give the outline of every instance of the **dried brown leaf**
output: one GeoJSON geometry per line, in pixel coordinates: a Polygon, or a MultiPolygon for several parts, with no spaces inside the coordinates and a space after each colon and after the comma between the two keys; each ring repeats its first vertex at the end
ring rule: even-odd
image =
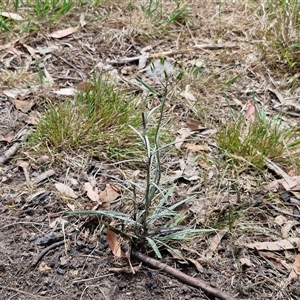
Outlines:
{"type": "Polygon", "coordinates": [[[67,197],[74,198],[74,199],[78,198],[77,194],[75,193],[73,189],[66,185],[62,183],[56,183],[55,186],[58,191],[63,195],[67,197]]]}
{"type": "Polygon", "coordinates": [[[244,258],[240,258],[239,260],[242,266],[251,267],[253,266],[253,264],[249,258],[242,257],[244,258]]]}
{"type": "Polygon", "coordinates": [[[115,200],[119,197],[120,197],[120,192],[114,189],[111,184],[107,184],[105,190],[101,191],[99,195],[100,200],[103,202],[107,202],[109,203],[115,200]]]}
{"type": "Polygon", "coordinates": [[[201,125],[200,121],[194,119],[188,118],[186,122],[187,127],[191,130],[194,131],[201,131],[206,129],[206,127],[201,126],[201,125]]]}
{"type": "Polygon", "coordinates": [[[203,145],[199,145],[188,143],[184,146],[189,150],[196,151],[209,151],[209,148],[207,146],[203,145]]]}
{"type": "Polygon", "coordinates": [[[227,232],[227,229],[222,229],[224,230],[220,230],[216,235],[211,238],[209,242],[209,246],[205,253],[206,258],[212,258],[214,253],[216,250],[222,239],[227,232]]]}
{"type": "Polygon", "coordinates": [[[88,82],[82,82],[78,84],[76,88],[76,89],[80,91],[85,91],[92,90],[96,87],[92,86],[94,85],[88,82]]]}
{"type": "Polygon", "coordinates": [[[109,229],[107,229],[107,235],[106,239],[109,246],[113,254],[117,257],[121,258],[125,258],[127,257],[125,253],[123,252],[121,248],[121,244],[117,235],[116,234],[116,233],[109,229]]]}
{"type": "Polygon", "coordinates": [[[273,263],[277,265],[275,266],[280,269],[285,270],[283,269],[289,270],[293,267],[285,261],[281,259],[280,256],[275,254],[275,253],[267,251],[259,251],[259,255],[260,255],[266,258],[266,259],[270,259],[274,261],[273,263]]]}
{"type": "Polygon", "coordinates": [[[245,114],[245,118],[250,121],[254,121],[255,117],[255,106],[251,103],[249,103],[246,108],[245,114]]]}
{"type": "Polygon", "coordinates": [[[9,18],[13,20],[19,21],[23,20],[22,16],[19,15],[19,14],[7,12],[0,12],[0,16],[2,16],[6,18],[9,18]]]}
{"type": "Polygon", "coordinates": [[[191,258],[186,258],[187,260],[194,264],[198,272],[203,273],[204,269],[202,265],[196,260],[191,258]]]}
{"type": "Polygon", "coordinates": [[[26,49],[30,55],[34,58],[36,58],[35,51],[32,47],[26,44],[21,44],[25,49],[26,47],[26,49]]]}
{"type": "Polygon", "coordinates": [[[25,53],[12,46],[10,50],[15,54],[18,56],[20,56],[25,53]]]}
{"type": "Polygon", "coordinates": [[[14,131],[10,131],[10,132],[6,134],[1,134],[0,132],[0,141],[3,142],[3,141],[6,142],[11,143],[13,140],[15,136],[15,135],[14,131]]]}
{"type": "Polygon", "coordinates": [[[292,228],[296,225],[299,225],[300,223],[297,221],[293,221],[291,220],[287,222],[281,229],[281,233],[283,238],[287,238],[289,237],[289,233],[292,228]]]}
{"type": "Polygon", "coordinates": [[[179,135],[179,136],[176,137],[175,142],[175,147],[176,149],[180,149],[181,146],[186,138],[192,134],[192,131],[190,129],[186,128],[183,128],[178,131],[179,135]]]}
{"type": "Polygon", "coordinates": [[[293,264],[293,269],[297,275],[300,275],[300,254],[298,254],[295,259],[294,263],[293,264]]]}
{"type": "Polygon", "coordinates": [[[87,193],[87,197],[88,196],[90,200],[97,202],[99,201],[99,196],[97,187],[93,188],[93,186],[88,182],[87,181],[84,185],[84,189],[87,193]]]}
{"type": "Polygon", "coordinates": [[[14,100],[12,100],[16,108],[24,113],[26,113],[31,110],[31,109],[34,105],[35,104],[34,101],[20,100],[12,99],[14,100]]]}
{"type": "Polygon", "coordinates": [[[288,238],[290,239],[285,239],[274,242],[262,242],[242,244],[245,246],[251,249],[263,250],[274,251],[279,251],[293,249],[297,248],[297,246],[300,240],[300,238],[288,238]]]}
{"type": "Polygon", "coordinates": [[[59,39],[65,37],[74,33],[77,32],[77,31],[79,27],[77,26],[75,27],[73,27],[61,30],[56,31],[49,34],[48,37],[56,38],[59,39]]]}

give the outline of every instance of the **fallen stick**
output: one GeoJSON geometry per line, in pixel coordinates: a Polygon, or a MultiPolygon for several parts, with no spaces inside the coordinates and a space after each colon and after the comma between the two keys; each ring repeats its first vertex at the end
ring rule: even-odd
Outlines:
{"type": "Polygon", "coordinates": [[[232,296],[215,288],[214,288],[204,281],[203,280],[194,278],[172,267],[168,266],[168,265],[145,255],[140,252],[136,251],[132,251],[131,255],[132,257],[137,259],[144,263],[150,267],[162,270],[167,273],[173,276],[180,281],[184,283],[194,287],[199,288],[205,292],[213,296],[223,300],[236,300],[232,296]]]}
{"type": "MultiPolygon", "coordinates": [[[[194,49],[188,49],[190,48],[184,49],[172,50],[151,54],[149,54],[148,58],[151,59],[155,59],[163,57],[177,55],[195,51],[195,49],[205,50],[217,50],[227,48],[233,48],[235,49],[240,47],[236,45],[215,44],[201,44],[192,46],[194,49]]],[[[111,60],[107,59],[108,63],[116,65],[123,64],[131,63],[139,61],[142,56],[143,58],[143,54],[141,54],[141,55],[133,57],[127,57],[111,60]]]]}
{"type": "Polygon", "coordinates": [[[55,243],[54,243],[46,248],[42,251],[40,253],[36,259],[35,260],[33,264],[33,266],[36,266],[41,259],[51,250],[59,246],[64,244],[65,241],[63,240],[55,243]]]}

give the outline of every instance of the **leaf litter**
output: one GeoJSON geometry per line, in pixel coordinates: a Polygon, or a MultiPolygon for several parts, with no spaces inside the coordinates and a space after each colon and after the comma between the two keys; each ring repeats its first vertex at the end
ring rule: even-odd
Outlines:
{"type": "MultiPolygon", "coordinates": [[[[88,264],[84,266],[75,258],[77,253],[86,253],[98,256],[94,264],[105,266],[109,264],[98,247],[110,248],[112,252],[122,257],[119,237],[108,230],[110,238],[103,239],[101,231],[90,216],[84,219],[73,220],[74,230],[67,226],[57,226],[58,215],[67,208],[73,210],[86,207],[92,202],[108,203],[115,211],[123,209],[131,213],[122,200],[128,188],[125,178],[129,178],[140,186],[144,184],[143,169],[137,170],[121,164],[123,176],[116,167],[109,167],[107,176],[118,178],[117,182],[103,177],[96,178],[96,184],[91,184],[85,172],[88,164],[79,153],[63,153],[62,158],[50,153],[51,158],[39,162],[35,155],[15,138],[15,133],[25,126],[34,127],[35,123],[13,118],[10,112],[18,110],[29,116],[33,110],[43,111],[44,101],[63,101],[78,91],[78,84],[88,81],[89,73],[98,65],[109,66],[111,74],[119,74],[113,78],[122,87],[136,93],[143,92],[140,86],[127,79],[143,71],[155,85],[161,85],[167,78],[178,74],[178,69],[173,65],[174,59],[181,59],[186,70],[190,62],[199,58],[202,72],[198,83],[189,80],[176,88],[176,92],[171,94],[166,110],[166,116],[176,121],[172,131],[178,133],[174,146],[179,152],[163,158],[164,179],[175,175],[171,182],[178,186],[170,201],[180,201],[187,194],[191,193],[198,196],[185,208],[189,213],[185,224],[197,228],[219,225],[219,233],[194,239],[180,254],[190,262],[195,276],[209,276],[211,281],[222,282],[222,286],[246,299],[265,298],[269,289],[274,291],[273,299],[282,299],[298,295],[297,286],[291,278],[297,279],[299,274],[299,255],[294,252],[297,248],[298,221],[290,214],[279,226],[274,219],[298,205],[286,206],[276,194],[286,191],[298,199],[298,173],[290,176],[284,166],[275,175],[264,170],[264,174],[236,174],[220,164],[218,149],[210,146],[215,142],[212,133],[204,137],[200,133],[210,128],[217,128],[230,114],[226,107],[245,107],[245,116],[250,119],[254,117],[254,105],[249,94],[256,94],[258,101],[270,106],[269,113],[276,109],[295,112],[299,109],[288,86],[284,83],[275,82],[276,75],[268,69],[265,75],[255,57],[261,57],[256,48],[244,40],[245,36],[250,36],[248,18],[251,25],[256,24],[258,14],[243,15],[248,7],[242,3],[229,3],[230,9],[222,10],[220,21],[230,34],[223,36],[229,40],[218,44],[210,36],[218,32],[215,22],[216,8],[213,3],[200,4],[192,3],[191,18],[194,12],[201,11],[206,15],[206,24],[201,24],[201,34],[192,26],[193,35],[189,36],[190,29],[182,32],[184,39],[175,34],[184,23],[171,24],[167,31],[172,37],[157,44],[157,37],[152,41],[150,36],[138,40],[145,30],[137,26],[135,34],[128,29],[137,18],[140,25],[140,15],[132,16],[129,23],[122,11],[104,3],[98,13],[111,14],[107,22],[97,21],[91,27],[89,22],[96,16],[88,10],[77,18],[84,30],[80,31],[76,23],[59,21],[50,29],[45,26],[45,32],[51,32],[46,39],[38,35],[30,34],[0,47],[2,56],[6,58],[4,69],[3,92],[1,96],[1,109],[9,105],[8,96],[15,106],[1,112],[1,175],[6,185],[2,187],[1,215],[5,224],[19,219],[17,209],[23,208],[28,224],[16,224],[16,230],[22,230],[25,243],[20,243],[18,253],[33,253],[32,249],[25,247],[39,237],[46,236],[48,230],[61,227],[66,239],[65,246],[51,250],[60,257],[66,257],[63,261],[45,256],[46,264],[41,264],[38,270],[44,274],[61,274],[71,280],[83,280],[70,277],[86,270],[92,274],[98,272],[88,264]],[[223,71],[237,62],[246,73],[226,91],[222,82],[241,71],[237,65],[235,71],[223,71]],[[57,183],[57,178],[67,177],[70,170],[75,173],[79,186],[57,183]],[[272,273],[262,265],[261,257],[256,250],[269,261],[275,261],[277,266],[272,273]],[[264,278],[272,278],[275,282],[285,278],[286,286],[285,291],[278,291],[276,284],[268,283],[264,278]],[[45,90],[44,96],[31,99],[28,93],[36,94],[38,90],[24,88],[39,85],[45,90]],[[28,175],[33,183],[44,188],[36,194],[28,183],[28,175]],[[30,227],[37,221],[43,223],[46,216],[52,226],[30,227]],[[294,268],[289,275],[280,273],[277,269],[290,269],[291,262],[294,268]],[[140,50],[149,38],[151,46],[148,52],[140,50]],[[240,270],[231,254],[239,255],[239,251],[244,252],[237,261],[241,266],[240,270]],[[125,64],[133,64],[133,73],[126,73],[125,64]],[[44,65],[35,66],[31,59],[42,59],[44,65]],[[254,53],[251,64],[245,63],[250,51],[254,53]],[[63,267],[69,264],[75,271],[68,273],[63,267]],[[163,66],[159,57],[168,57],[167,63],[163,66]],[[253,266],[258,269],[254,278],[250,270],[253,266]],[[46,86],[37,81],[40,75],[41,80],[52,84],[46,86]],[[239,282],[245,285],[244,291],[239,291],[239,282]],[[262,183],[265,187],[264,194],[258,189],[262,183]],[[239,238],[247,239],[246,243],[238,243],[239,238]],[[218,84],[222,85],[222,93],[218,93],[218,84]],[[201,259],[206,248],[206,261],[201,259]],[[34,73],[35,81],[31,79],[30,72],[34,73]],[[6,152],[13,143],[12,152],[6,152]],[[26,70],[18,77],[20,69],[26,70]],[[151,61],[156,68],[151,70],[151,61]],[[237,11],[241,12],[240,18],[236,15],[237,11]],[[52,195],[53,187],[58,191],[52,195]],[[121,21],[122,29],[117,26],[121,21]],[[235,40],[229,43],[233,35],[235,40]],[[124,185],[120,189],[120,180],[124,185]]],[[[138,290],[138,277],[132,277],[128,283],[122,276],[119,297],[126,297],[126,292],[132,293],[128,299],[142,299],[133,292],[148,293],[147,289],[138,290]]],[[[11,246],[15,241],[8,239],[16,233],[8,226],[4,243],[12,254],[12,260],[19,256],[11,246]]],[[[2,11],[2,16],[22,23],[22,16],[2,11]]],[[[165,299],[169,285],[160,285],[165,299]]],[[[179,289],[173,288],[173,297],[181,297],[179,289]]],[[[147,29],[150,33],[156,26],[149,22],[147,29]]],[[[81,290],[79,294],[70,296],[77,300],[85,290],[81,290]]],[[[116,281],[112,278],[107,283],[117,286],[116,281]]],[[[104,282],[102,292],[109,294],[104,282]]],[[[10,261],[4,266],[10,273],[10,261]]],[[[4,285],[12,284],[6,276],[4,285]]],[[[146,278],[143,282],[149,283],[155,280],[146,278]]],[[[157,283],[166,277],[155,277],[157,283]]],[[[148,107],[159,100],[147,103],[148,107]]],[[[141,266],[133,266],[137,271],[141,266]]],[[[192,298],[193,292],[190,288],[189,292],[192,298]]],[[[123,270],[130,270],[127,265],[123,270]]],[[[187,272],[184,265],[179,265],[187,272]]]]}

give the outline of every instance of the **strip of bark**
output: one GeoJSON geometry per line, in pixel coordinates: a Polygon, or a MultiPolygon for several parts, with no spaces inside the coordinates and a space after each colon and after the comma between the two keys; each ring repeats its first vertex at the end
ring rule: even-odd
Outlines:
{"type": "Polygon", "coordinates": [[[14,143],[11,147],[2,154],[2,156],[0,156],[0,164],[3,164],[11,158],[17,151],[20,147],[22,142],[26,141],[26,140],[29,136],[31,132],[30,130],[25,132],[24,132],[21,138],[20,137],[20,142],[18,142],[14,143]]]}
{"type": "Polygon", "coordinates": [[[203,280],[194,278],[172,267],[168,266],[168,265],[145,255],[140,252],[136,251],[132,251],[131,256],[141,261],[150,267],[162,270],[167,273],[171,275],[183,283],[187,284],[194,287],[199,288],[205,292],[206,293],[223,300],[235,300],[235,298],[230,295],[215,288],[214,288],[204,281],[203,280]]]}

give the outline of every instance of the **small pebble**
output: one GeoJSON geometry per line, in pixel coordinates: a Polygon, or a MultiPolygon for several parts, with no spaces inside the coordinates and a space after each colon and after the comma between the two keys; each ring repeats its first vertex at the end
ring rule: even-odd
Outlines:
{"type": "Polygon", "coordinates": [[[118,285],[119,289],[124,289],[127,285],[127,283],[123,281],[121,281],[118,285]]]}
{"type": "Polygon", "coordinates": [[[56,272],[57,270],[57,274],[62,275],[66,274],[65,273],[65,271],[61,268],[57,268],[56,272]]]}

